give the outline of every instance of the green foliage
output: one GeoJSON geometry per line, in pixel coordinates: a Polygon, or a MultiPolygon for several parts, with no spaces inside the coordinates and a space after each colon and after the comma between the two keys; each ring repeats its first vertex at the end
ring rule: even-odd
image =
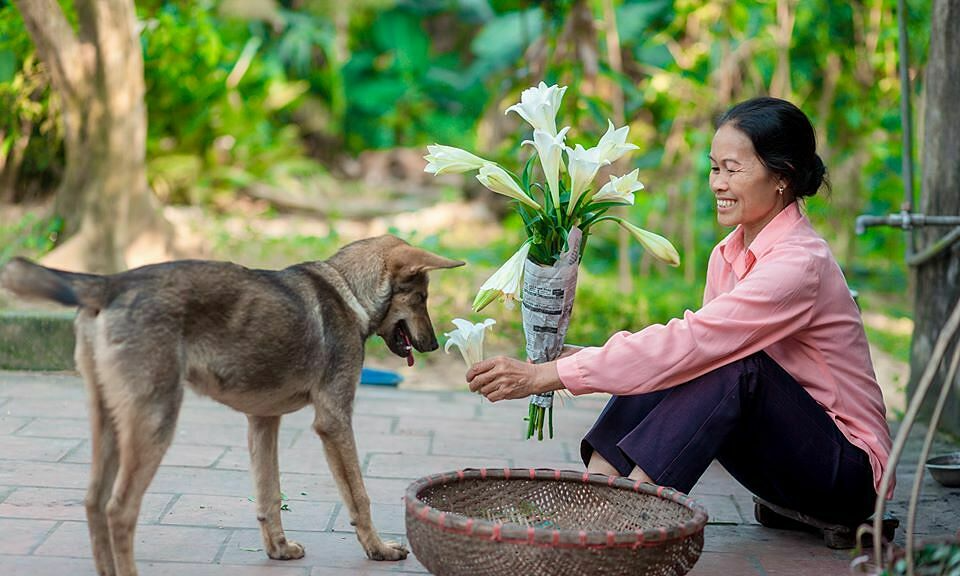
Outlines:
{"type": "MultiPolygon", "coordinates": [[[[598,318],[644,323],[678,313],[678,306],[696,307],[708,249],[727,232],[716,225],[712,197],[706,185],[706,160],[715,117],[736,100],[774,92],[797,103],[813,119],[834,186],[832,194],[807,202],[809,216],[832,244],[852,286],[883,298],[864,298],[865,309],[874,306],[900,313],[908,276],[900,259],[904,248],[902,231],[875,228],[856,238],[852,220],[859,213],[885,214],[898,211],[903,198],[895,4],[874,0],[851,4],[820,0],[790,4],[795,20],[785,50],[775,34],[780,23],[776,2],[720,3],[692,0],[614,0],[623,69],[615,72],[609,63],[601,2],[588,2],[593,16],[585,33],[600,61],[594,77],[570,42],[572,0],[542,3],[517,0],[446,2],[309,0],[256,16],[234,17],[224,12],[222,2],[137,1],[147,85],[149,178],[161,199],[176,203],[214,203],[247,186],[297,187],[325,170],[309,158],[303,135],[320,136],[332,156],[394,146],[417,147],[439,141],[500,160],[511,156],[521,125],[502,118],[503,103],[518,101],[520,90],[541,80],[570,86],[561,114],[574,129],[568,144],[594,145],[585,136],[603,128],[613,111],[612,93],[623,92],[624,115],[637,149],[624,173],[637,166],[648,189],[623,216],[675,241],[685,267],[683,275],[657,267],[641,276],[649,303],[595,294],[598,318]]],[[[16,190],[55,188],[64,161],[57,101],[13,3],[0,2],[0,158],[10,159],[16,142],[26,142],[16,190]]],[[[923,89],[932,5],[928,0],[906,0],[914,103],[923,89]]],[[[611,225],[592,234],[588,273],[599,278],[612,275],[617,255],[611,225]]],[[[476,252],[478,266],[500,264],[523,233],[520,219],[507,221],[504,245],[476,252]]],[[[62,1],[69,20],[77,22],[70,0],[62,1]]],[[[578,299],[582,319],[590,315],[586,298],[578,299]]],[[[634,245],[630,260],[641,263],[641,251],[634,245]]]]}
{"type": "MultiPolygon", "coordinates": [[[[52,99],[48,76],[38,60],[18,14],[12,4],[0,5],[0,158],[7,159],[0,166],[9,165],[16,161],[15,149],[19,146],[23,148],[16,181],[14,198],[22,198],[31,195],[23,192],[32,189],[45,190],[56,185],[63,163],[62,126],[60,122],[58,100],[52,99]]],[[[65,3],[68,14],[72,14],[70,3],[65,3]]]]}
{"type": "MultiPolygon", "coordinates": [[[[953,542],[927,544],[914,551],[914,575],[919,576],[960,576],[960,543],[953,542]]],[[[906,558],[899,558],[892,567],[883,571],[881,576],[899,576],[908,574],[906,558]]]]}
{"type": "Polygon", "coordinates": [[[54,245],[63,228],[63,220],[59,218],[45,218],[29,211],[18,220],[9,225],[0,225],[0,265],[15,256],[37,257],[49,251],[54,245]]]}
{"type": "MultiPolygon", "coordinates": [[[[151,183],[168,201],[193,203],[210,201],[220,195],[232,195],[237,189],[259,182],[278,184],[292,172],[313,173],[320,170],[319,166],[306,161],[297,125],[287,123],[285,114],[307,90],[307,84],[289,80],[284,73],[282,58],[292,59],[294,66],[302,66],[292,39],[278,42],[278,55],[259,56],[262,47],[269,39],[265,31],[255,32],[244,22],[215,18],[203,4],[169,4],[163,4],[149,20],[142,36],[149,117],[148,151],[151,183]]],[[[303,35],[305,26],[297,19],[297,24],[289,28],[294,36],[303,35]]]]}
{"type": "Polygon", "coordinates": [[[486,102],[487,94],[476,78],[461,75],[462,62],[455,51],[436,53],[431,48],[431,40],[424,28],[424,17],[430,15],[416,8],[399,6],[376,15],[362,34],[357,34],[351,57],[343,69],[343,80],[350,88],[346,111],[349,122],[343,126],[347,146],[356,151],[368,148],[420,145],[441,141],[463,146],[472,143],[476,119],[486,102]]]}

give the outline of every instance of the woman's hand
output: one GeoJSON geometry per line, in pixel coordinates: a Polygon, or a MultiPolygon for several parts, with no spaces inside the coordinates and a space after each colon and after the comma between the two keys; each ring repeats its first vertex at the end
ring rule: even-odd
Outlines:
{"type": "Polygon", "coordinates": [[[539,364],[528,363],[508,357],[500,356],[475,363],[465,375],[471,391],[481,393],[492,402],[507,399],[519,399],[533,394],[542,393],[563,388],[554,362],[539,364]]]}

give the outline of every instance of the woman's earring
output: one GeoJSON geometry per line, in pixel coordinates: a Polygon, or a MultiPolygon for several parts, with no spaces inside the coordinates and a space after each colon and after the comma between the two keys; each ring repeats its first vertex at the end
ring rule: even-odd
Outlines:
{"type": "Polygon", "coordinates": [[[782,196],[783,192],[784,192],[785,188],[783,185],[779,185],[777,189],[778,194],[782,196]]]}

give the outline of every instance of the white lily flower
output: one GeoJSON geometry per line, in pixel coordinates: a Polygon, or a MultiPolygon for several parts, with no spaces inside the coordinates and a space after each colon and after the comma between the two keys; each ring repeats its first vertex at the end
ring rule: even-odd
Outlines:
{"type": "Polygon", "coordinates": [[[567,214],[571,215],[580,197],[592,183],[601,165],[610,163],[599,159],[599,148],[584,149],[581,145],[577,144],[574,149],[567,148],[569,172],[571,181],[571,194],[568,207],[567,214]]]}
{"type": "Polygon", "coordinates": [[[613,123],[608,118],[608,127],[607,131],[600,140],[596,148],[599,148],[599,160],[613,163],[621,157],[627,152],[638,148],[638,146],[625,142],[630,128],[626,126],[616,129],[613,123]]]}
{"type": "Polygon", "coordinates": [[[638,180],[639,171],[636,169],[631,172],[623,176],[618,177],[611,175],[609,181],[589,200],[593,202],[615,202],[623,204],[634,204],[634,193],[644,189],[644,185],[638,180]]]}
{"type": "Polygon", "coordinates": [[[490,162],[462,149],[449,146],[436,144],[427,146],[428,154],[424,158],[429,164],[424,168],[425,172],[438,175],[450,173],[461,173],[479,169],[485,164],[490,162]]]}
{"type": "Polygon", "coordinates": [[[486,329],[496,323],[492,318],[476,324],[460,318],[456,318],[452,320],[457,329],[444,335],[448,338],[443,348],[447,354],[451,346],[457,346],[468,368],[483,360],[483,342],[486,329]]]}
{"type": "Polygon", "coordinates": [[[524,192],[508,172],[496,164],[491,162],[486,162],[480,167],[478,175],[476,177],[485,187],[492,191],[515,199],[527,205],[536,210],[540,210],[541,206],[524,192]]]}
{"type": "Polygon", "coordinates": [[[666,238],[638,227],[619,218],[613,218],[617,223],[630,232],[633,237],[643,245],[644,249],[657,259],[665,263],[675,267],[680,264],[679,254],[673,245],[666,238]]]}
{"type": "Polygon", "coordinates": [[[532,144],[536,148],[554,205],[558,211],[560,194],[559,181],[559,175],[562,163],[562,153],[565,148],[565,136],[570,127],[563,128],[558,134],[554,135],[539,129],[534,130],[534,141],[526,140],[520,145],[532,144]]]}
{"type": "Polygon", "coordinates": [[[556,124],[556,117],[563,96],[567,88],[554,85],[548,87],[542,80],[538,86],[526,89],[521,94],[521,102],[506,109],[505,114],[514,111],[532,126],[536,130],[543,130],[553,136],[557,135],[556,124]]]}
{"type": "Polygon", "coordinates": [[[473,312],[479,312],[496,298],[502,300],[508,309],[512,309],[516,301],[520,299],[517,295],[521,292],[524,265],[531,246],[529,241],[524,243],[518,251],[489,278],[481,286],[472,305],[473,312]]]}

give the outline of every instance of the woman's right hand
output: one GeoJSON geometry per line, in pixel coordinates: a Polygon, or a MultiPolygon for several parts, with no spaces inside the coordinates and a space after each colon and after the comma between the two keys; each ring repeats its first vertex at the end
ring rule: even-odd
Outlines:
{"type": "Polygon", "coordinates": [[[584,348],[584,346],[581,346],[569,344],[564,344],[561,352],[557,359],[564,358],[572,355],[578,352],[584,348]]]}

